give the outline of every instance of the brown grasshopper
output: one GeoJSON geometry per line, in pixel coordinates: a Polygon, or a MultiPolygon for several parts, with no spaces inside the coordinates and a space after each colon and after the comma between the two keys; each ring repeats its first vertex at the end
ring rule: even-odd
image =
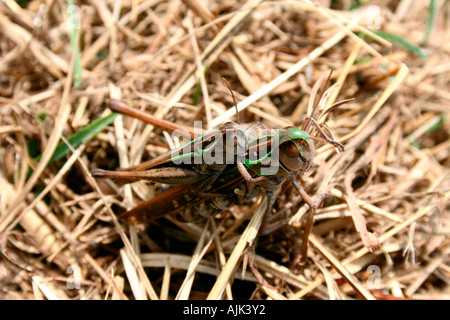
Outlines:
{"type": "MultiPolygon", "coordinates": [[[[343,152],[343,145],[329,138],[311,113],[304,123],[302,129],[289,127],[276,131],[269,131],[266,126],[258,122],[252,124],[246,129],[238,123],[227,122],[217,130],[207,132],[183,145],[156,158],[133,167],[116,171],[97,169],[92,170],[92,176],[100,178],[110,178],[126,182],[145,180],[174,186],[151,199],[120,215],[119,219],[128,224],[143,223],[170,214],[178,214],[187,221],[198,221],[205,218],[217,215],[233,206],[247,203],[260,195],[268,195],[268,204],[259,234],[266,234],[283,225],[269,226],[273,205],[284,184],[291,183],[309,207],[301,251],[301,264],[306,263],[307,239],[312,227],[315,209],[322,203],[323,197],[314,202],[295,178],[296,173],[309,171],[315,152],[313,140],[324,140],[343,152]],[[322,138],[313,137],[307,132],[312,123],[322,138]],[[210,158],[205,158],[206,153],[210,158]]],[[[134,117],[173,133],[177,130],[184,130],[184,135],[195,137],[192,128],[179,126],[134,109],[117,100],[111,100],[108,105],[113,111],[134,117]]],[[[348,99],[334,104],[319,117],[352,99],[348,99]]],[[[237,117],[239,116],[235,99],[232,90],[230,89],[235,104],[237,117]]]]}

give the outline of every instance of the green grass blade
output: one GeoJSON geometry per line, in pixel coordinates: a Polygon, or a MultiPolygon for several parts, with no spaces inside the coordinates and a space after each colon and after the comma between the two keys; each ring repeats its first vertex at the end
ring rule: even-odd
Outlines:
{"type": "Polygon", "coordinates": [[[439,120],[432,125],[427,131],[427,133],[430,133],[441,129],[445,122],[445,118],[442,114],[439,118],[439,120]]]}
{"type": "Polygon", "coordinates": [[[201,94],[201,84],[200,81],[197,85],[197,87],[193,95],[193,103],[191,103],[195,106],[197,106],[200,94],[201,94]]]}
{"type": "MultiPolygon", "coordinates": [[[[111,123],[118,115],[118,113],[112,113],[104,117],[96,120],[90,124],[84,127],[79,131],[70,136],[68,140],[73,147],[76,148],[84,142],[93,136],[99,133],[103,128],[111,123]]],[[[49,162],[49,164],[59,160],[71,151],[68,146],[64,142],[58,143],[58,145],[54,153],[49,162]]],[[[42,158],[42,154],[35,158],[36,163],[42,158]]]]}
{"type": "Polygon", "coordinates": [[[82,81],[81,51],[79,45],[76,45],[76,39],[78,30],[79,32],[80,16],[80,9],[74,5],[73,0],[67,0],[68,9],[67,12],[69,16],[71,30],[70,39],[71,47],[72,51],[75,51],[74,69],[73,78],[73,83],[74,87],[79,86],[82,81]]]}
{"type": "Polygon", "coordinates": [[[363,4],[362,5],[361,1],[357,0],[358,1],[354,1],[351,5],[349,9],[349,11],[354,10],[360,8],[363,4]]]}
{"type": "Polygon", "coordinates": [[[420,58],[425,59],[427,58],[425,54],[416,46],[402,38],[396,35],[388,33],[381,31],[374,31],[374,33],[383,38],[395,44],[402,46],[413,53],[420,57],[420,58]]]}
{"type": "MultiPolygon", "coordinates": [[[[199,81],[197,85],[197,87],[193,95],[193,101],[192,105],[197,106],[199,99],[201,92],[202,94],[201,86],[201,82],[199,81]]],[[[208,69],[208,66],[205,66],[204,70],[204,74],[205,76],[208,69]]]]}
{"type": "Polygon", "coordinates": [[[434,26],[437,13],[438,5],[438,1],[434,0],[431,0],[430,2],[429,11],[429,15],[427,23],[427,27],[424,39],[424,44],[428,43],[433,27],[434,26]]]}

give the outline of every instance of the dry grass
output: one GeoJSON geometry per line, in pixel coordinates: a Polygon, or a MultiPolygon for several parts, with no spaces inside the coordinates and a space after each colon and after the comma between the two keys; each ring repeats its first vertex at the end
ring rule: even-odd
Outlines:
{"type": "Polygon", "coordinates": [[[33,1],[21,7],[14,0],[0,2],[0,248],[0,297],[4,299],[201,299],[437,299],[450,298],[450,176],[450,92],[450,7],[447,0],[436,1],[438,10],[427,42],[428,1],[376,1],[381,8],[381,29],[421,48],[426,59],[399,45],[391,43],[369,31],[365,7],[349,11],[350,1],[315,1],[315,6],[306,1],[246,2],[212,1],[206,6],[202,1],[76,1],[80,9],[80,32],[74,33],[68,28],[71,12],[66,1],[33,1]],[[121,187],[108,180],[94,180],[89,173],[92,168],[116,169],[134,165],[165,152],[173,143],[161,130],[128,117],[118,117],[94,137],[85,140],[55,162],[52,156],[56,148],[85,126],[108,114],[106,99],[115,98],[164,119],[188,126],[201,119],[208,129],[235,117],[232,100],[221,78],[226,78],[237,95],[243,122],[261,121],[274,128],[301,124],[308,111],[308,100],[315,81],[333,68],[333,88],[326,105],[343,99],[356,98],[327,116],[326,124],[347,150],[339,154],[329,145],[318,147],[311,172],[297,178],[313,199],[326,192],[333,194],[316,213],[308,261],[302,273],[298,273],[298,258],[305,206],[290,188],[278,198],[275,208],[289,218],[289,226],[257,239],[254,264],[267,283],[259,284],[249,270],[242,275],[242,254],[255,239],[266,200],[261,198],[251,206],[234,207],[231,212],[201,225],[183,223],[170,216],[141,226],[123,227],[114,215],[156,195],[163,188],[139,182],[121,187]]]}

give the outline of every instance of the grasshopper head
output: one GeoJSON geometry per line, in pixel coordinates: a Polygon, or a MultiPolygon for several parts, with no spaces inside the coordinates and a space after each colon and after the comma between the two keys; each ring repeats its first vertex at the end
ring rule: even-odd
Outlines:
{"type": "Polygon", "coordinates": [[[315,150],[313,142],[308,133],[294,127],[287,127],[282,130],[286,133],[281,136],[279,151],[279,155],[280,163],[287,169],[294,172],[300,171],[307,172],[311,165],[315,154],[315,150]]]}

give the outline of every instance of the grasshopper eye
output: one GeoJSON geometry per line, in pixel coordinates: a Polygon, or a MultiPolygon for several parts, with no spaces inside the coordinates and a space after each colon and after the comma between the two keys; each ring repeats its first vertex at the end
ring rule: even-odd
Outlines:
{"type": "Polygon", "coordinates": [[[309,140],[305,140],[290,140],[283,143],[280,147],[280,160],[281,164],[289,170],[294,171],[308,171],[312,163],[312,159],[314,158],[314,145],[309,140]]]}
{"type": "Polygon", "coordinates": [[[287,141],[280,146],[281,152],[282,152],[287,156],[291,158],[298,157],[300,154],[298,149],[296,145],[293,141],[287,141]]]}

